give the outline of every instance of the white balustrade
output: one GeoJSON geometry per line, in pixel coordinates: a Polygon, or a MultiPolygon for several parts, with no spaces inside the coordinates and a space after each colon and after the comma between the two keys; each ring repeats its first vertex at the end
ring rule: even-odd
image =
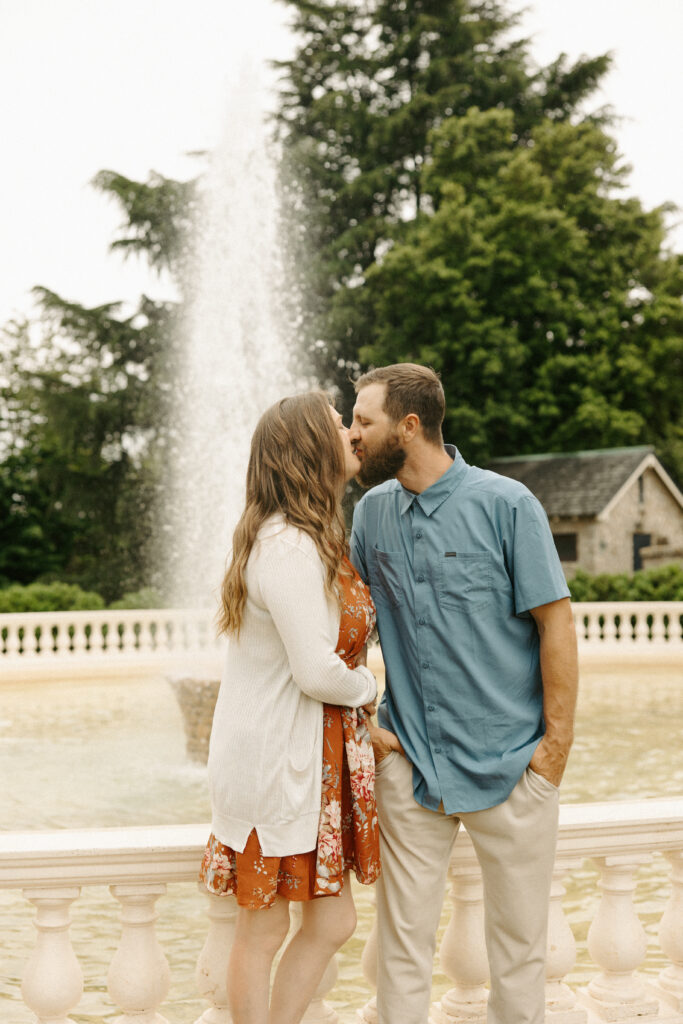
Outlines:
{"type": "Polygon", "coordinates": [[[637,866],[647,863],[650,858],[640,853],[595,858],[601,874],[600,886],[603,895],[588,935],[588,948],[592,959],[603,969],[580,994],[580,999],[595,1015],[606,1021],[624,1021],[634,1017],[656,1017],[658,1013],[658,1001],[648,994],[643,978],[638,975],[637,970],[644,960],[647,949],[647,937],[634,908],[633,897],[636,887],[634,876],[637,866]]]}
{"type": "Polygon", "coordinates": [[[482,878],[474,852],[470,849],[468,858],[463,862],[453,862],[450,869],[451,891],[453,910],[441,943],[439,957],[443,972],[456,983],[433,1009],[431,1017],[434,1024],[452,1024],[465,1020],[474,1024],[486,1022],[488,994],[486,986],[489,978],[489,971],[484,932],[484,902],[482,878]]]}
{"type": "MultiPolygon", "coordinates": [[[[558,850],[549,917],[546,1021],[550,1024],[593,1024],[597,1021],[633,1022],[635,1017],[672,1024],[683,1023],[683,797],[651,800],[561,806],[558,850]],[[602,898],[590,929],[588,948],[595,966],[591,981],[578,991],[568,982],[576,957],[574,938],[561,908],[566,877],[588,859],[600,865],[602,898]],[[638,916],[637,878],[640,865],[654,856],[665,856],[671,864],[671,888],[660,925],[658,959],[666,958],[666,965],[646,974],[641,972],[647,942],[638,916]]],[[[156,935],[156,903],[162,913],[166,886],[196,881],[209,825],[0,834],[0,888],[20,889],[36,909],[36,943],[25,970],[22,996],[41,1024],[67,1024],[83,993],[82,974],[69,938],[70,906],[76,914],[82,886],[108,885],[121,910],[122,937],[109,969],[109,993],[122,1011],[121,1024],[161,1024],[169,981],[167,962],[156,935]]],[[[432,1024],[485,1020],[487,966],[484,948],[481,880],[469,836],[461,831],[451,861],[452,913],[439,951],[443,968],[455,984],[432,1010],[432,1024]]],[[[197,990],[209,1005],[196,1024],[230,1024],[226,986],[226,965],[234,928],[235,904],[231,898],[207,896],[207,937],[203,950],[197,950],[197,990]]],[[[324,1000],[334,982],[336,967],[332,962],[307,1013],[308,1024],[326,1024],[339,1018],[324,1000]]],[[[364,958],[364,972],[373,981],[377,951],[371,936],[364,958]]],[[[354,1019],[371,1023],[377,1019],[372,1000],[354,1019]]],[[[113,928],[104,918],[101,928],[113,928]]]]}
{"type": "Polygon", "coordinates": [[[577,954],[575,939],[563,910],[562,900],[566,892],[564,881],[572,870],[581,866],[581,859],[558,856],[555,863],[551,888],[548,928],[548,936],[546,960],[546,1024],[585,1024],[587,1017],[586,1010],[578,1006],[576,995],[564,981],[575,966],[577,954]]]}
{"type": "Polygon", "coordinates": [[[683,613],[683,602],[577,602],[572,605],[580,644],[593,648],[602,645],[609,647],[630,647],[646,645],[657,648],[668,645],[674,647],[683,643],[681,620],[683,613]]]}
{"type": "Polygon", "coordinates": [[[229,956],[234,938],[237,904],[233,896],[218,896],[209,893],[201,882],[197,886],[208,901],[208,912],[209,926],[206,941],[198,959],[195,978],[199,995],[212,1005],[201,1016],[195,1024],[232,1024],[228,1005],[227,974],[229,956]]]}
{"type": "Polygon", "coordinates": [[[683,849],[664,853],[671,864],[671,874],[672,884],[671,895],[661,921],[659,932],[660,947],[671,964],[662,970],[652,988],[655,994],[676,1011],[683,1016],[683,849]]]}
{"type": "Polygon", "coordinates": [[[165,883],[140,885],[111,885],[111,893],[121,904],[122,935],[120,944],[112,960],[108,974],[108,990],[113,1000],[124,1012],[117,1020],[117,1024],[140,1024],[141,1019],[147,1024],[167,1024],[166,1019],[157,1011],[167,994],[170,984],[170,968],[156,937],[155,926],[157,917],[155,906],[157,899],[166,893],[165,883]]]}
{"type": "MultiPolygon", "coordinates": [[[[43,665],[49,668],[61,664],[75,666],[84,660],[134,658],[142,662],[162,661],[180,653],[201,651],[206,655],[220,655],[224,645],[216,636],[213,610],[139,610],[0,614],[0,631],[7,635],[0,649],[0,670],[43,665]]],[[[586,651],[603,649],[614,652],[644,648],[675,652],[683,648],[682,626],[683,602],[592,602],[574,604],[573,608],[580,648],[586,651]]]]}
{"type": "Polygon", "coordinates": [[[198,665],[211,676],[219,674],[225,641],[217,637],[212,610],[138,610],[0,614],[0,637],[5,633],[5,640],[0,645],[0,679],[52,678],[86,676],[117,673],[126,666],[132,671],[159,673],[178,673],[184,660],[193,668],[198,665]]]}
{"type": "Polygon", "coordinates": [[[22,995],[27,1006],[35,1013],[37,1021],[44,1024],[72,1024],[67,1014],[77,1006],[83,993],[83,974],[72,947],[69,935],[70,921],[70,906],[80,895],[80,886],[63,887],[25,888],[22,895],[36,907],[35,927],[37,932],[37,941],[32,955],[27,964],[22,985],[22,995]]]}

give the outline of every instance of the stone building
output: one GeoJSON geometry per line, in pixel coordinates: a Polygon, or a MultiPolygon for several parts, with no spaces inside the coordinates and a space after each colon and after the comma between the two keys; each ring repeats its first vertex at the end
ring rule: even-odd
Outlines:
{"type": "Polygon", "coordinates": [[[503,458],[492,462],[488,468],[522,482],[536,495],[546,510],[565,573],[570,579],[578,568],[590,573],[625,573],[674,562],[683,564],[683,495],[658,461],[651,446],[643,446],[561,454],[555,453],[503,458]]]}

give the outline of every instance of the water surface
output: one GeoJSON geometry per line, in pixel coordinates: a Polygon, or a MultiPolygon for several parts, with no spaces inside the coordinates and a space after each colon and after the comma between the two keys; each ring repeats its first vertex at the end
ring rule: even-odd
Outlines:
{"type": "MultiPolygon", "coordinates": [[[[210,816],[205,769],[187,762],[180,714],[171,689],[162,678],[2,685],[0,711],[0,808],[4,829],[47,829],[208,822],[210,816]]],[[[674,665],[630,666],[617,664],[584,669],[577,720],[576,741],[562,789],[562,802],[583,802],[683,794],[683,691],[679,672],[674,665]]],[[[206,1007],[195,995],[194,967],[206,935],[205,900],[192,884],[170,886],[168,895],[159,901],[158,935],[172,968],[172,987],[162,1011],[171,1024],[191,1024],[206,1007]]],[[[72,939],[86,976],[86,993],[73,1019],[79,1024],[114,1020],[118,1013],[106,994],[106,972],[119,936],[118,906],[105,887],[88,887],[72,909],[72,939]]],[[[20,1001],[20,976],[34,940],[33,911],[18,892],[0,892],[0,1019],[29,1024],[33,1017],[20,1001]]],[[[360,955],[372,922],[373,908],[368,889],[355,885],[360,922],[356,933],[340,954],[340,977],[329,999],[345,1021],[372,995],[359,970],[360,955]]],[[[573,984],[587,981],[595,971],[585,948],[585,937],[599,900],[596,870],[588,862],[569,879],[565,907],[580,948],[577,967],[568,980],[573,984]]],[[[668,864],[657,854],[638,873],[638,909],[650,939],[646,969],[653,972],[664,966],[658,951],[656,929],[669,893],[668,864]]],[[[438,999],[452,984],[437,969],[432,994],[438,999]]],[[[450,912],[447,898],[441,924],[442,932],[450,912]]]]}

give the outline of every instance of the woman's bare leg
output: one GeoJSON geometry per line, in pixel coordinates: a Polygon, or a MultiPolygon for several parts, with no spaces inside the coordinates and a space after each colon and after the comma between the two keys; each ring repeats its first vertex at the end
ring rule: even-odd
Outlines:
{"type": "Polygon", "coordinates": [[[236,922],[235,932],[228,965],[228,998],[233,1024],[269,1024],[269,994],[270,974],[273,958],[285,939],[289,929],[289,902],[281,897],[277,897],[274,907],[255,910],[239,907],[236,922]]]}
{"type": "Polygon", "coordinates": [[[315,898],[302,904],[302,925],[286,948],[279,962],[272,989],[270,1015],[267,1024],[299,1024],[311,1000],[331,958],[355,930],[356,916],[348,872],[345,872],[341,895],[315,898]]]}

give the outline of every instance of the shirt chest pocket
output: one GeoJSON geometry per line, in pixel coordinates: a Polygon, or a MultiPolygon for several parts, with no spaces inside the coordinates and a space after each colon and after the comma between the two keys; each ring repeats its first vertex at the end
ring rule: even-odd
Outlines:
{"type": "Polygon", "coordinates": [[[383,601],[396,608],[403,603],[404,597],[405,558],[402,552],[387,552],[374,548],[372,552],[370,564],[371,576],[370,582],[373,599],[383,601]]]}
{"type": "Polygon", "coordinates": [[[440,583],[440,599],[443,606],[467,614],[471,614],[484,608],[490,603],[492,596],[492,565],[490,552],[459,552],[445,553],[441,560],[440,583]]]}

